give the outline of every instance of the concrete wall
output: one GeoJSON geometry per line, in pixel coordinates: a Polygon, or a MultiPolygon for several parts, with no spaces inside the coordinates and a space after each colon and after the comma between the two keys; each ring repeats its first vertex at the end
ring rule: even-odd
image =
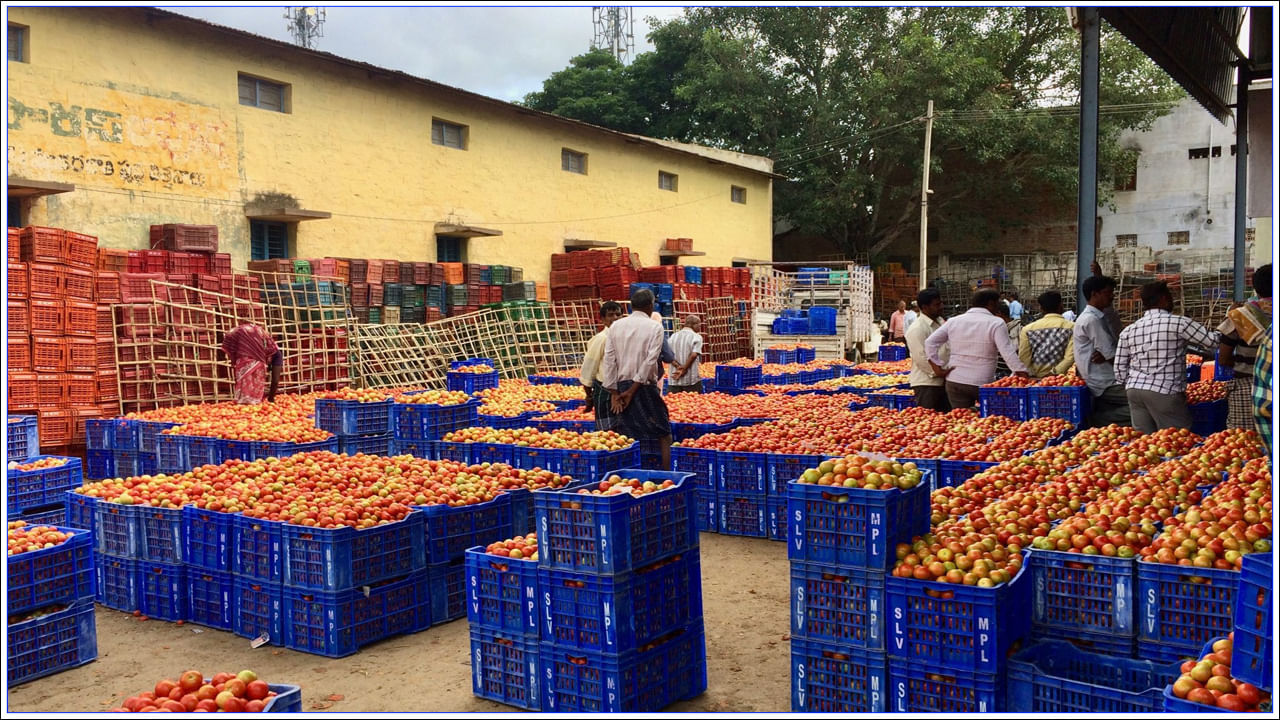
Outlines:
{"type": "Polygon", "coordinates": [[[9,62],[9,175],[31,180],[75,183],[76,191],[33,201],[28,221],[97,235],[104,247],[145,248],[149,224],[175,222],[219,225],[222,247],[241,268],[249,258],[249,225],[245,207],[260,200],[333,213],[331,219],[303,221],[296,226],[296,255],[436,260],[435,223],[470,224],[503,231],[501,236],[468,240],[467,261],[522,266],[528,279],[547,279],[550,253],[562,251],[567,236],[615,242],[638,252],[645,264],[658,264],[657,251],[666,237],[690,237],[707,256],[682,259],[693,265],[728,265],[733,257],[771,258],[771,179],[760,172],[631,140],[578,123],[566,123],[405,79],[139,8],[11,8],[10,21],[28,26],[29,63],[9,62]],[[238,104],[238,72],[289,85],[289,112],[280,113],[238,104]],[[469,127],[466,151],[434,145],[429,137],[433,117],[469,127]],[[587,176],[561,170],[561,148],[588,153],[587,176]],[[658,189],[658,170],[679,174],[678,193],[658,189]],[[746,187],[746,205],[730,201],[730,186],[746,187]]]}

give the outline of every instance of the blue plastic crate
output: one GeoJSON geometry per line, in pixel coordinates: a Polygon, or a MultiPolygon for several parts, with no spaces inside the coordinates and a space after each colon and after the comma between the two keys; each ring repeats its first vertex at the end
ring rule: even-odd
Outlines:
{"type": "Polygon", "coordinates": [[[889,408],[895,410],[904,410],[916,406],[914,395],[889,394],[873,392],[867,395],[868,403],[873,406],[880,406],[889,408]]]}
{"type": "Polygon", "coordinates": [[[767,459],[767,469],[766,490],[768,494],[785,497],[788,491],[788,484],[792,481],[798,479],[807,469],[816,468],[824,461],[834,457],[826,455],[789,454],[765,454],[767,459]]]}
{"type": "Polygon", "coordinates": [[[814,335],[837,335],[836,323],[837,313],[836,308],[820,306],[815,306],[808,309],[808,333],[814,335]]]}
{"type": "Polygon", "coordinates": [[[499,377],[497,371],[486,373],[452,372],[447,373],[446,381],[448,391],[459,391],[471,394],[484,390],[498,387],[499,377]]]}
{"type": "Polygon", "coordinates": [[[182,509],[145,506],[134,506],[133,510],[139,551],[137,558],[155,563],[185,563],[185,550],[182,509]]]}
{"type": "Polygon", "coordinates": [[[37,456],[39,452],[38,419],[36,415],[7,415],[7,424],[6,457],[10,460],[24,460],[37,456]]]}
{"type": "Polygon", "coordinates": [[[271,644],[279,646],[284,645],[283,624],[283,586],[278,583],[272,583],[250,578],[233,575],[232,598],[232,630],[236,635],[252,639],[265,635],[271,644]]]}
{"type": "Polygon", "coordinates": [[[284,587],[282,609],[284,646],[290,649],[330,657],[342,657],[353,654],[361,647],[388,637],[420,631],[430,626],[431,616],[427,572],[419,571],[402,578],[364,588],[329,592],[284,587]]]}
{"type": "Polygon", "coordinates": [[[695,509],[697,513],[696,525],[698,532],[718,532],[719,524],[719,517],[717,507],[718,493],[713,490],[698,488],[696,492],[696,504],[695,509]]]}
{"type": "MultiPolygon", "coordinates": [[[[469,465],[473,462],[473,453],[476,444],[472,443],[437,441],[421,441],[430,444],[426,447],[429,456],[433,456],[439,459],[452,460],[469,465]]],[[[396,444],[399,451],[405,451],[405,445],[403,441],[396,440],[396,444]]],[[[417,454],[412,452],[410,454],[417,454]]]]}
{"type": "Polygon", "coordinates": [[[390,432],[390,414],[393,403],[390,399],[374,402],[362,402],[354,400],[326,399],[316,399],[315,404],[315,426],[339,436],[372,435],[382,435],[390,432]]]}
{"type": "MultiPolygon", "coordinates": [[[[509,451],[504,451],[510,455],[507,463],[517,468],[528,470],[539,468],[560,474],[563,461],[563,450],[555,448],[550,448],[519,446],[511,446],[509,451]]],[[[485,445],[486,448],[497,446],[485,445]]]]}
{"type": "Polygon", "coordinates": [[[302,712],[301,686],[282,684],[268,684],[270,691],[276,693],[265,705],[262,712],[269,713],[298,713],[302,712]]]}
{"type": "Polygon", "coordinates": [[[149,618],[170,621],[186,620],[187,606],[187,570],[185,565],[139,561],[136,567],[136,583],[141,613],[149,618]]]}
{"type": "Polygon", "coordinates": [[[770,531],[768,520],[769,497],[764,493],[751,493],[727,491],[718,491],[716,500],[719,518],[717,530],[721,534],[763,538],[769,537],[770,531]]]}
{"type": "Polygon", "coordinates": [[[1233,631],[1233,615],[1241,573],[1236,571],[1166,565],[1152,562],[1138,562],[1138,591],[1141,604],[1138,613],[1139,639],[1187,649],[1193,651],[1211,639],[1233,631]]]}
{"type": "Polygon", "coordinates": [[[767,520],[769,532],[767,537],[771,540],[786,542],[789,540],[788,509],[788,501],[786,495],[768,495],[766,501],[767,520]]]}
{"type": "MultiPolygon", "coordinates": [[[[19,516],[10,516],[8,521],[20,520],[24,521],[29,525],[48,525],[66,527],[71,527],[66,523],[67,511],[64,503],[24,510],[19,516]]],[[[76,528],[88,530],[90,528],[76,528]]]]}
{"type": "Polygon", "coordinates": [[[135,450],[115,450],[113,456],[115,474],[111,477],[135,477],[157,473],[156,455],[143,453],[135,450]]]}
{"type": "Polygon", "coordinates": [[[466,604],[467,600],[465,560],[449,563],[429,566],[428,571],[431,608],[431,625],[437,625],[459,619],[467,616],[466,604]]]}
{"type": "Polygon", "coordinates": [[[66,463],[56,467],[25,471],[14,469],[6,469],[7,490],[6,497],[8,514],[16,515],[25,509],[42,507],[57,503],[63,499],[67,490],[81,486],[84,482],[83,467],[80,458],[60,458],[59,456],[39,455],[24,461],[24,464],[46,459],[65,459],[66,463]]]}
{"type": "Polygon", "coordinates": [[[426,564],[434,565],[461,560],[469,548],[511,538],[514,534],[511,493],[502,493],[491,500],[477,504],[453,507],[447,505],[415,506],[415,510],[423,516],[426,564]]]}
{"type": "MultiPolygon", "coordinates": [[[[256,443],[251,441],[219,439],[218,459],[220,463],[229,460],[240,460],[248,462],[256,459],[255,446],[260,444],[265,446],[276,445],[292,447],[291,443],[256,443]]],[[[268,453],[265,457],[275,453],[268,453]]]]}
{"type": "Polygon", "coordinates": [[[611,451],[591,451],[567,449],[563,451],[559,473],[583,481],[601,480],[604,474],[626,468],[634,468],[639,466],[640,456],[639,444],[637,443],[621,450],[611,451]]]}
{"type": "Polygon", "coordinates": [[[1200,377],[1202,372],[1202,366],[1198,364],[1188,364],[1186,368],[1186,381],[1188,384],[1200,381],[1200,377]]]}
{"type": "Polygon", "coordinates": [[[1219,382],[1231,381],[1234,377],[1234,370],[1233,366],[1229,365],[1224,366],[1221,361],[1221,354],[1219,349],[1215,355],[1213,380],[1219,382]]]}
{"type": "Polygon", "coordinates": [[[277,521],[234,515],[232,519],[230,556],[231,570],[236,576],[280,584],[284,576],[283,565],[283,523],[277,521]]]}
{"type": "Polygon", "coordinates": [[[1268,691],[1272,689],[1272,674],[1274,658],[1273,643],[1273,606],[1274,588],[1272,582],[1273,554],[1251,553],[1242,558],[1241,580],[1237,596],[1234,625],[1235,631],[1231,667],[1235,678],[1268,691]]]}
{"type": "Polygon", "coordinates": [[[703,272],[701,267],[691,266],[685,266],[684,271],[685,282],[693,284],[702,284],[703,272]]]}
{"type": "Polygon", "coordinates": [[[770,453],[716,451],[716,489],[722,493],[765,493],[768,486],[770,453]]]}
{"type": "Polygon", "coordinates": [[[93,599],[96,577],[93,565],[92,535],[86,530],[58,527],[61,531],[72,535],[69,539],[56,546],[9,556],[6,561],[8,582],[7,586],[8,612],[12,615],[28,610],[55,604],[68,604],[83,598],[93,599]]]}
{"type": "Polygon", "coordinates": [[[82,495],[73,490],[64,493],[65,513],[65,526],[91,531],[95,540],[95,550],[96,548],[96,508],[98,501],[97,497],[82,495]]]}
{"type": "Polygon", "coordinates": [[[511,536],[521,535],[536,532],[536,520],[535,516],[533,491],[525,488],[515,488],[504,491],[511,499],[511,536]]]}
{"type": "Polygon", "coordinates": [[[95,548],[98,552],[123,558],[141,559],[140,524],[138,518],[139,507],[104,501],[99,501],[94,504],[94,526],[95,548]]]}
{"type": "MultiPolygon", "coordinates": [[[[519,448],[518,446],[495,443],[462,443],[469,445],[471,462],[477,464],[485,463],[510,465],[514,467],[516,463],[516,453],[519,448]]],[[[449,443],[442,442],[442,446],[449,443]]]]}
{"type": "Polygon", "coordinates": [[[183,556],[186,563],[195,567],[217,571],[228,571],[232,569],[231,554],[234,519],[234,514],[202,509],[192,505],[182,507],[182,525],[184,548],[183,556]]]}
{"type": "Polygon", "coordinates": [[[930,477],[925,473],[920,484],[909,490],[871,490],[791,483],[788,489],[788,510],[790,530],[787,555],[791,560],[881,570],[889,569],[896,560],[894,547],[928,531],[930,520],[930,477]],[[836,498],[847,495],[847,501],[841,502],[836,498]]]}
{"type": "Polygon", "coordinates": [[[140,421],[135,421],[137,426],[137,448],[139,452],[153,454],[158,453],[158,437],[164,429],[178,426],[180,424],[157,421],[140,421]]]}
{"type": "Polygon", "coordinates": [[[388,456],[408,455],[425,459],[442,459],[439,453],[440,441],[416,440],[398,440],[392,439],[389,443],[388,456]]]}
{"type": "Polygon", "coordinates": [[[1011,582],[990,588],[893,577],[886,577],[887,618],[886,639],[887,652],[893,657],[906,657],[922,663],[929,668],[945,668],[973,673],[1000,673],[1004,668],[1005,658],[1016,642],[1025,638],[1030,632],[1030,615],[1027,611],[1033,590],[1029,569],[1024,565],[1011,582]]]}
{"type": "Polygon", "coordinates": [[[1027,387],[1029,418],[1051,417],[1064,419],[1076,427],[1082,427],[1086,422],[1090,413],[1092,396],[1088,388],[1084,386],[1066,386],[1062,387],[1040,386],[1027,387]]]}
{"type": "MultiPolygon", "coordinates": [[[[796,350],[796,362],[802,364],[814,361],[816,358],[816,350],[813,348],[799,347],[796,350]]],[[[811,325],[814,323],[815,316],[811,307],[810,313],[811,325]]],[[[830,372],[830,378],[834,379],[836,376],[834,372],[830,372]]]]}
{"type": "Polygon", "coordinates": [[[962,484],[970,478],[1000,464],[996,462],[941,459],[938,461],[939,469],[937,481],[937,487],[954,487],[962,484]]]}
{"type": "Polygon", "coordinates": [[[700,490],[714,491],[717,487],[717,478],[718,464],[717,451],[708,449],[673,446],[670,451],[674,471],[689,473],[692,475],[691,479],[700,490]]]}
{"type": "Polygon", "coordinates": [[[1137,557],[1125,558],[1042,550],[1032,548],[1028,558],[1034,585],[1032,621],[1036,625],[1063,630],[1063,636],[1077,630],[1133,639],[1137,634],[1136,613],[1137,557]]]}
{"type": "Polygon", "coordinates": [[[87,449],[84,465],[85,477],[89,480],[99,480],[120,477],[116,472],[115,455],[113,451],[102,449],[87,449]]]}
{"type": "Polygon", "coordinates": [[[1192,432],[1203,437],[1208,436],[1226,429],[1229,408],[1227,399],[1223,399],[1209,402],[1187,405],[1192,417],[1192,432]]]}
{"type": "Polygon", "coordinates": [[[187,567],[186,605],[185,620],[197,624],[219,629],[230,630],[234,627],[233,584],[233,576],[227,572],[220,572],[201,568],[187,567]]]}
{"type": "Polygon", "coordinates": [[[97,602],[111,608],[127,612],[139,611],[141,607],[141,602],[138,585],[137,561],[94,552],[95,598],[97,602]]]}
{"type": "Polygon", "coordinates": [[[722,390],[727,388],[742,389],[761,383],[762,370],[760,366],[749,367],[718,365],[716,369],[716,388],[722,390]]]}
{"type": "Polygon", "coordinates": [[[186,441],[187,460],[191,469],[204,465],[217,465],[223,461],[222,452],[225,446],[226,441],[219,438],[215,438],[196,436],[189,436],[186,441]]]}
{"type": "Polygon", "coordinates": [[[906,347],[901,345],[881,345],[878,349],[878,360],[881,362],[894,362],[906,359],[906,347]]]}
{"type": "Polygon", "coordinates": [[[1139,639],[1137,643],[1136,657],[1159,663],[1181,663],[1188,659],[1200,659],[1199,648],[1192,649],[1162,643],[1146,641],[1139,639]]]}
{"type": "Polygon", "coordinates": [[[891,656],[888,661],[889,693],[892,698],[889,711],[901,713],[973,713],[1004,712],[1006,705],[1006,676],[1002,673],[987,673],[936,667],[926,660],[916,659],[902,659],[891,656]]]}
{"type": "Polygon", "coordinates": [[[10,687],[86,664],[97,658],[96,629],[93,601],[88,599],[79,601],[60,611],[41,617],[24,621],[11,617],[7,627],[7,679],[10,687]]]}
{"type": "Polygon", "coordinates": [[[334,592],[370,584],[422,570],[426,567],[426,541],[425,518],[421,512],[412,511],[402,520],[361,530],[348,527],[328,529],[286,524],[281,527],[281,545],[283,560],[283,583],[286,587],[334,592]]]}
{"type": "Polygon", "coordinates": [[[539,574],[541,593],[538,609],[541,638],[561,648],[598,652],[619,653],[638,649],[703,618],[701,569],[698,551],[694,549],[633,571],[610,575],[588,576],[572,571],[542,569],[539,574]]]}
{"type": "Polygon", "coordinates": [[[576,432],[592,432],[596,430],[596,424],[594,420],[577,421],[575,420],[543,420],[535,418],[530,420],[530,424],[540,431],[549,432],[559,429],[565,429],[576,432]]]}
{"type": "Polygon", "coordinates": [[[941,485],[938,485],[940,473],[940,461],[935,458],[895,458],[894,461],[903,464],[910,463],[914,463],[918,469],[925,471],[932,480],[931,485],[931,490],[935,490],[941,485]]]}
{"type": "Polygon", "coordinates": [[[511,417],[493,415],[477,414],[477,425],[497,429],[508,429],[521,428],[529,425],[529,420],[535,413],[523,413],[519,415],[511,417]]]}
{"type": "Polygon", "coordinates": [[[543,600],[539,590],[539,573],[536,560],[514,559],[487,554],[483,545],[467,549],[465,556],[466,610],[469,624],[473,630],[482,629],[536,642],[539,637],[539,609],[543,600]]]}
{"type": "Polygon", "coordinates": [[[529,638],[492,631],[476,626],[473,621],[470,632],[473,694],[479,697],[520,708],[536,711],[541,711],[539,645],[537,637],[529,638]]]}
{"type": "Polygon", "coordinates": [[[790,608],[792,637],[868,650],[884,651],[885,646],[885,622],[886,604],[884,572],[847,567],[821,565],[812,563],[791,563],[790,608]]]}
{"type": "Polygon", "coordinates": [[[733,428],[733,422],[720,424],[712,423],[676,423],[671,423],[673,437],[676,442],[698,438],[707,434],[715,434],[727,432],[733,428]]]}
{"type": "Polygon", "coordinates": [[[138,425],[136,421],[116,418],[114,419],[86,419],[85,426],[86,448],[90,450],[136,450],[138,446],[138,425]]]}
{"type": "MultiPolygon", "coordinates": [[[[1172,692],[1172,681],[1163,688],[1161,696],[1162,702],[1161,707],[1164,712],[1175,713],[1230,712],[1224,709],[1179,698],[1172,692]]],[[[1204,645],[1193,657],[1201,658],[1212,652],[1212,640],[1204,645]]],[[[1170,679],[1177,678],[1177,672],[1169,674],[1170,679]]]]}
{"type": "Polygon", "coordinates": [[[771,364],[791,364],[797,362],[797,355],[795,350],[764,349],[764,362],[771,364]]]}
{"type": "Polygon", "coordinates": [[[1121,658],[1134,658],[1153,659],[1138,655],[1138,644],[1136,636],[1118,636],[1111,634],[1053,628],[1033,624],[1030,636],[1031,641],[1057,641],[1066,642],[1085,652],[1121,658]]]}
{"type": "Polygon", "coordinates": [[[1012,387],[996,388],[980,387],[979,392],[979,408],[981,416],[1002,415],[1021,422],[1029,419],[1029,410],[1028,389],[1024,387],[1012,387]]]}
{"type": "Polygon", "coordinates": [[[491,368],[495,368],[495,363],[493,359],[484,357],[475,357],[450,362],[450,370],[456,370],[463,367],[479,366],[482,365],[491,368]]]}
{"type": "Polygon", "coordinates": [[[391,452],[392,435],[388,433],[383,435],[344,437],[338,437],[338,453],[352,455],[360,454],[385,456],[391,452]]]}
{"type": "Polygon", "coordinates": [[[596,481],[572,485],[562,490],[535,493],[540,566],[549,569],[576,570],[590,574],[625,572],[689,550],[697,545],[695,486],[690,482],[688,473],[649,471],[628,468],[617,473],[624,477],[659,482],[669,479],[674,481],[675,487],[637,497],[628,495],[602,496],[577,493],[578,488],[590,488],[596,481]]]}
{"type": "Polygon", "coordinates": [[[844,644],[832,644],[793,635],[791,639],[791,712],[854,713],[885,712],[888,695],[888,670],[885,655],[844,644]]]}
{"type": "Polygon", "coordinates": [[[624,653],[604,653],[562,648],[544,641],[540,649],[543,707],[545,711],[590,713],[609,712],[635,713],[659,711],[675,702],[694,698],[706,691],[706,659],[704,635],[700,623],[685,629],[652,648],[624,653]]]}
{"type": "Polygon", "coordinates": [[[178,474],[188,471],[191,467],[189,456],[189,437],[176,434],[160,434],[155,436],[155,442],[158,470],[163,473],[172,474],[178,474]]]}
{"type": "Polygon", "coordinates": [[[640,457],[639,468],[647,470],[669,471],[673,468],[664,465],[662,454],[661,443],[660,439],[641,439],[636,441],[639,447],[639,457],[640,457]]]}

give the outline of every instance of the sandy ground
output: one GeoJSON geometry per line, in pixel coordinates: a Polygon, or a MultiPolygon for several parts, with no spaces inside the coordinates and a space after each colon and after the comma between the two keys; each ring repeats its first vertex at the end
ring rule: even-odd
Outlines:
{"type": "MultiPolygon", "coordinates": [[[[175,677],[184,669],[199,669],[207,674],[251,668],[270,681],[301,685],[305,711],[356,712],[381,711],[456,712],[519,711],[471,695],[468,624],[465,618],[415,634],[386,639],[345,658],[333,659],[267,646],[251,650],[248,641],[229,632],[156,621],[142,621],[124,613],[97,606],[98,657],[96,662],[10,689],[7,711],[92,712],[117,707],[128,696],[151,688],[158,679],[175,677]]],[[[776,713],[789,711],[789,625],[788,614],[789,570],[784,543],[703,533],[701,555],[708,664],[708,691],[697,698],[670,706],[670,711],[695,712],[767,711],[776,713]]]]}

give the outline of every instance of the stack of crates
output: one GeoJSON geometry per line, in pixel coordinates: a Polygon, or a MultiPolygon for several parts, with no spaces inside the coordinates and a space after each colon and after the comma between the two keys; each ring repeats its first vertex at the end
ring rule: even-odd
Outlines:
{"type": "Polygon", "coordinates": [[[153,433],[147,450],[143,451],[141,432],[146,422],[116,418],[91,420],[86,423],[86,476],[92,480],[153,474],[157,472],[159,467],[153,433]]]}
{"type": "Polygon", "coordinates": [[[70,537],[55,546],[10,555],[7,559],[7,679],[10,687],[85,664],[97,658],[97,642],[94,609],[94,575],[92,537],[88,530],[60,527],[61,523],[28,523],[29,528],[39,525],[53,526],[70,537]]]}
{"type": "MultiPolygon", "coordinates": [[[[920,690],[909,680],[912,663],[921,661],[910,656],[907,643],[896,644],[891,624],[915,618],[915,613],[895,614],[888,572],[896,561],[895,546],[929,530],[929,473],[914,489],[870,490],[788,482],[788,554],[791,564],[791,679],[793,712],[835,712],[839,713],[901,711],[921,705],[920,690]]],[[[951,697],[967,692],[961,679],[952,690],[934,694],[937,709],[946,710],[951,697]]],[[[936,670],[940,664],[934,661],[927,670],[936,670]]]]}
{"type": "Polygon", "coordinates": [[[538,560],[526,558],[515,559],[487,554],[482,544],[468,549],[465,554],[465,610],[469,625],[473,674],[473,692],[476,696],[528,710],[542,711],[539,653],[542,599],[539,589],[538,560]]]}
{"type": "Polygon", "coordinates": [[[500,494],[490,501],[458,507],[439,505],[414,507],[424,516],[428,583],[431,602],[431,624],[436,625],[459,619],[469,613],[469,594],[476,592],[467,579],[469,548],[511,538],[516,532],[525,533],[527,529],[513,530],[513,498],[528,490],[500,494]]]}
{"type": "MultiPolygon", "coordinates": [[[[1099,654],[1130,658],[1138,656],[1139,615],[1139,557],[1126,558],[1034,549],[1029,550],[1028,560],[1034,594],[1031,616],[1033,638],[1069,641],[1099,654]]],[[[1152,657],[1163,657],[1168,653],[1158,653],[1152,657]]]]}
{"type": "Polygon", "coordinates": [[[671,446],[671,457],[673,470],[691,475],[687,482],[693,483],[696,501],[696,527],[701,532],[718,532],[720,520],[718,509],[718,454],[716,450],[691,447],[683,447],[678,443],[671,446]]]}
{"type": "Polygon", "coordinates": [[[451,391],[459,391],[471,394],[484,390],[498,387],[499,379],[499,374],[494,368],[494,361],[489,358],[471,358],[466,360],[451,362],[451,369],[447,374],[447,389],[451,391]],[[459,369],[469,367],[484,366],[490,370],[477,372],[466,372],[459,369]]]}
{"type": "Polygon", "coordinates": [[[639,496],[578,494],[578,489],[592,489],[601,477],[557,491],[535,493],[539,553],[537,585],[541,600],[537,609],[538,645],[525,644],[520,654],[526,672],[499,674],[497,650],[514,652],[516,637],[503,637],[488,654],[473,658],[479,695],[500,699],[492,688],[500,682],[523,685],[522,692],[506,695],[527,698],[535,693],[543,711],[654,713],[673,703],[695,697],[706,690],[706,660],[695,495],[687,474],[626,469],[612,473],[626,479],[674,483],[673,487],[639,496]],[[526,670],[533,664],[541,685],[535,689],[526,684],[534,680],[526,670]]]}
{"type": "Polygon", "coordinates": [[[444,435],[454,430],[477,425],[480,400],[472,399],[466,403],[455,405],[440,405],[409,403],[393,403],[391,407],[391,427],[392,435],[391,452],[395,455],[407,454],[422,458],[438,458],[438,450],[435,445],[444,435]]]}
{"type": "MultiPolygon", "coordinates": [[[[8,505],[10,520],[23,520],[30,523],[62,525],[65,516],[64,493],[58,489],[77,486],[83,481],[77,468],[81,465],[78,460],[64,467],[30,473],[14,470],[7,472],[8,505]]],[[[9,462],[24,464],[36,460],[39,456],[38,419],[36,415],[8,415],[7,422],[6,456],[9,462]]]]}
{"type": "Polygon", "coordinates": [[[315,425],[334,434],[338,442],[338,452],[350,455],[361,453],[379,455],[389,454],[392,439],[391,428],[392,400],[373,402],[362,402],[354,400],[316,399],[315,404],[315,425]]]}
{"type": "Polygon", "coordinates": [[[717,451],[715,456],[717,531],[722,534],[764,538],[770,538],[768,478],[770,454],[766,453],[717,451]]]}

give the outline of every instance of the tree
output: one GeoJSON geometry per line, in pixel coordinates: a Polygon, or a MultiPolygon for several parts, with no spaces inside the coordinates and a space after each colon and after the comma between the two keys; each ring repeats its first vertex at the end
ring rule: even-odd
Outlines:
{"type": "MultiPolygon", "coordinates": [[[[774,212],[807,232],[827,236],[846,251],[880,253],[896,241],[917,236],[924,109],[929,98],[935,101],[930,213],[933,220],[976,240],[996,238],[1000,228],[1027,223],[1032,207],[1022,199],[1050,197],[1072,206],[1076,200],[1078,128],[1079,41],[1061,8],[720,7],[688,9],[683,17],[653,28],[650,37],[656,49],[639,57],[607,91],[628,97],[637,123],[609,124],[599,113],[593,121],[620,129],[772,157],[783,179],[775,184],[774,212]]],[[[1117,33],[1104,32],[1101,100],[1106,109],[1100,124],[1100,168],[1121,157],[1116,141],[1122,129],[1147,126],[1182,95],[1169,78],[1117,33]]],[[[560,83],[554,107],[574,108],[560,83]]],[[[1100,193],[1105,201],[1111,183],[1100,183],[1100,193]]]]}

